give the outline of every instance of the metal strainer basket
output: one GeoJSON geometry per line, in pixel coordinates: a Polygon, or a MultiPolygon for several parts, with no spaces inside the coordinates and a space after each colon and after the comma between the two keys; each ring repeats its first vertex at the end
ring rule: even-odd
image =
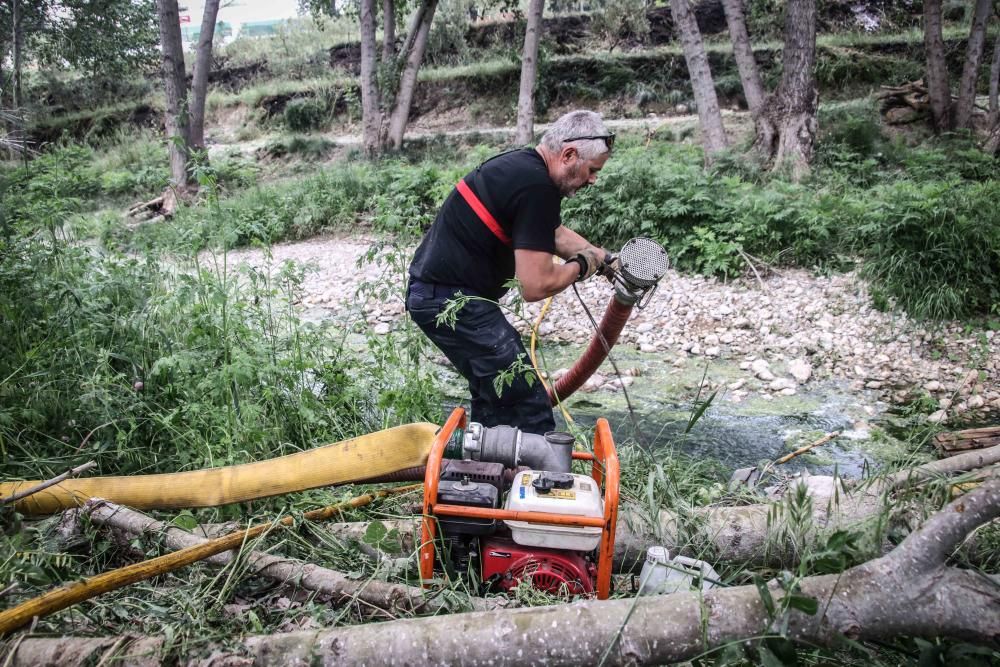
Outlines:
{"type": "Polygon", "coordinates": [[[619,254],[620,267],[619,271],[623,279],[632,286],[639,288],[648,288],[656,284],[665,274],[669,266],[669,259],[665,249],[652,239],[644,238],[633,238],[626,243],[619,254]]]}

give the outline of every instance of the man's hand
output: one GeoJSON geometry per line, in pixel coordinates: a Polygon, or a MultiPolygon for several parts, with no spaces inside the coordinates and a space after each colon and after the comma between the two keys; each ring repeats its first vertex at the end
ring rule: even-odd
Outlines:
{"type": "Polygon", "coordinates": [[[609,280],[613,280],[614,276],[620,269],[620,257],[606,252],[598,273],[609,280]]]}

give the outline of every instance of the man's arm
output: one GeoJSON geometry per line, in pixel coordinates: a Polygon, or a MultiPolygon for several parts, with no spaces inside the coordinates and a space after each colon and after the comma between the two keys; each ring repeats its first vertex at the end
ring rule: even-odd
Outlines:
{"type": "MultiPolygon", "coordinates": [[[[575,262],[564,264],[553,264],[553,255],[548,252],[524,249],[515,249],[515,274],[521,285],[523,298],[529,302],[538,301],[561,292],[580,277],[580,266],[575,262]]],[[[557,233],[557,248],[558,246],[558,231],[557,233]]]]}
{"type": "Polygon", "coordinates": [[[563,259],[569,259],[585,249],[591,247],[596,248],[599,252],[599,256],[603,257],[607,253],[604,249],[592,244],[579,234],[561,224],[555,231],[555,238],[556,254],[563,259]]]}

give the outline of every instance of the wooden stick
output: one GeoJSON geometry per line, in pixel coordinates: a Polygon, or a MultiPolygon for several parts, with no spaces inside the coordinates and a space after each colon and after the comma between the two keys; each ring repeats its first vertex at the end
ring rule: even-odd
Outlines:
{"type": "Polygon", "coordinates": [[[839,431],[835,431],[824,436],[816,441],[781,457],[774,462],[775,465],[780,465],[786,463],[796,457],[830,441],[839,436],[842,433],[839,431]]]}
{"type": "Polygon", "coordinates": [[[96,461],[90,461],[86,463],[66,471],[60,475],[23,491],[21,491],[0,500],[0,505],[4,505],[15,502],[55,485],[69,478],[77,475],[96,466],[96,461]]]}
{"type": "MultiPolygon", "coordinates": [[[[290,526],[295,522],[293,517],[287,516],[279,520],[262,524],[171,553],[104,573],[60,587],[0,613],[0,635],[9,633],[29,622],[32,618],[45,616],[101,594],[181,568],[222,552],[240,547],[246,542],[280,525],[290,526]]],[[[377,498],[406,492],[421,488],[421,483],[387,489],[356,497],[350,500],[306,513],[304,517],[310,520],[320,520],[334,516],[346,509],[356,508],[370,503],[377,498]]]]}

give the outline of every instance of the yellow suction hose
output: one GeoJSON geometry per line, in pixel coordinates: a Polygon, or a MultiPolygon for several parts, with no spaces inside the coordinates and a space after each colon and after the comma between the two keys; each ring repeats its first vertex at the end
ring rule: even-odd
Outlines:
{"type": "MultiPolygon", "coordinates": [[[[551,394],[549,387],[542,375],[537,362],[536,353],[537,332],[552,303],[553,297],[548,297],[544,303],[542,308],[532,327],[529,350],[529,355],[534,369],[542,385],[545,389],[547,393],[551,394]]],[[[572,418],[563,404],[556,396],[556,401],[565,421],[568,425],[574,423],[572,418]]]]}
{"type": "MultiPolygon", "coordinates": [[[[88,498],[97,497],[138,509],[161,509],[215,506],[301,491],[313,488],[364,480],[425,464],[438,425],[429,423],[414,423],[396,427],[274,459],[225,467],[166,474],[70,479],[23,499],[16,504],[16,509],[23,514],[50,514],[82,505],[88,498]]],[[[7,497],[39,483],[34,481],[0,483],[0,497],[7,497]]]]}

